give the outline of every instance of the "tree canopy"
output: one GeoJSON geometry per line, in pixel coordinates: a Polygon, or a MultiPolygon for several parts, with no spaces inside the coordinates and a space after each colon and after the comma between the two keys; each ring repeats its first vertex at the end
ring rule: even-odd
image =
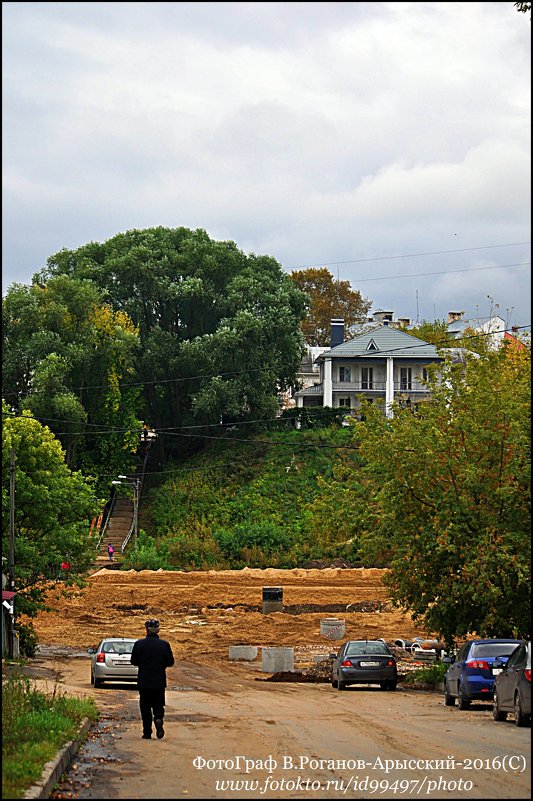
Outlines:
{"type": "Polygon", "coordinates": [[[302,330],[307,344],[313,346],[329,346],[331,342],[331,318],[343,318],[345,322],[345,335],[348,340],[352,335],[349,328],[355,324],[365,322],[367,313],[373,302],[362,297],[359,291],[351,289],[349,281],[335,281],[327,268],[310,268],[299,271],[293,271],[290,276],[295,285],[309,296],[310,304],[307,316],[302,323],[302,330]]]}
{"type": "Polygon", "coordinates": [[[69,583],[80,581],[94,558],[94,545],[89,536],[91,518],[96,513],[98,505],[93,482],[67,467],[63,449],[48,427],[42,425],[27,412],[13,416],[4,400],[2,406],[3,425],[2,446],[2,553],[7,559],[10,506],[10,462],[12,449],[15,457],[15,491],[14,506],[16,614],[25,614],[32,617],[45,606],[44,593],[50,586],[49,581],[60,580],[69,583]],[[61,562],[67,562],[70,566],[68,570],[61,571],[61,562]]]}
{"type": "Polygon", "coordinates": [[[3,394],[14,411],[29,410],[47,424],[60,440],[66,452],[66,460],[70,467],[83,467],[86,472],[98,476],[107,485],[110,475],[131,470],[132,455],[137,449],[142,424],[138,416],[142,412],[139,389],[128,385],[134,378],[134,357],[139,345],[139,331],[125,312],[115,311],[103,301],[101,290],[90,280],[60,275],[30,286],[15,284],[10,287],[3,301],[2,329],[3,335],[3,394]]]}
{"type": "MultiPolygon", "coordinates": [[[[302,352],[300,324],[306,313],[306,296],[297,288],[273,257],[242,253],[233,242],[212,240],[204,230],[172,229],[158,227],[119,234],[103,243],[90,243],[76,250],[63,250],[49,258],[47,267],[34,277],[34,282],[47,284],[52,278],[62,275],[81,281],[90,281],[97,287],[113,311],[127,316],[139,330],[140,348],[137,355],[136,380],[142,385],[147,419],[160,431],[201,424],[219,424],[222,418],[241,420],[273,416],[277,409],[278,393],[294,384],[302,352]]],[[[159,436],[159,445],[166,443],[167,450],[182,450],[183,438],[177,430],[174,435],[159,436]]]]}
{"type": "Polygon", "coordinates": [[[420,404],[417,412],[396,408],[393,419],[385,419],[369,407],[365,422],[357,424],[356,433],[365,467],[355,480],[364,484],[366,501],[352,513],[358,516],[362,550],[367,557],[391,567],[386,580],[396,604],[409,610],[448,642],[472,632],[485,636],[526,636],[530,631],[530,350],[503,348],[462,364],[445,363],[440,378],[434,372],[430,378],[431,400],[420,404]]]}

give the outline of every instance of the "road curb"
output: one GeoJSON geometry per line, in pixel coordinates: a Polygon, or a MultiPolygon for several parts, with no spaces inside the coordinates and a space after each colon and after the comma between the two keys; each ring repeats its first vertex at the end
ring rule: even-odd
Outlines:
{"type": "Polygon", "coordinates": [[[57,783],[63,773],[67,770],[85,738],[85,736],[91,725],[91,721],[86,717],[82,722],[76,737],[65,745],[54,758],[45,764],[40,781],[26,790],[23,799],[48,799],[53,788],[57,783]]]}

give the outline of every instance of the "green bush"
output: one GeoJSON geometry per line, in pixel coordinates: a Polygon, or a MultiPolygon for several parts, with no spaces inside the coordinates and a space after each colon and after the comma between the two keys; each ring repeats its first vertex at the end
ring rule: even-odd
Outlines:
{"type": "Polygon", "coordinates": [[[223,569],[227,567],[224,557],[218,545],[211,537],[194,532],[189,535],[177,537],[168,541],[169,553],[169,559],[175,569],[192,570],[223,569]]]}
{"type": "MultiPolygon", "coordinates": [[[[266,521],[262,521],[254,523],[243,522],[231,528],[221,528],[213,532],[213,537],[223,553],[231,562],[252,567],[281,566],[294,543],[294,536],[285,528],[266,521]],[[264,564],[265,560],[268,564],[264,564]]],[[[287,561],[291,562],[290,556],[287,561]]]]}
{"type": "Polygon", "coordinates": [[[19,648],[21,656],[30,657],[34,657],[38,646],[38,636],[31,621],[24,623],[17,622],[17,629],[19,636],[19,648]]]}
{"type": "Polygon", "coordinates": [[[170,561],[168,543],[158,543],[154,537],[147,535],[145,531],[141,529],[139,533],[134,547],[126,551],[122,565],[124,569],[145,570],[171,570],[172,566],[170,561]]]}
{"type": "Polygon", "coordinates": [[[411,684],[417,682],[424,683],[434,687],[438,684],[444,682],[444,676],[447,670],[447,664],[440,662],[438,662],[407,674],[402,680],[404,684],[411,684]]]}

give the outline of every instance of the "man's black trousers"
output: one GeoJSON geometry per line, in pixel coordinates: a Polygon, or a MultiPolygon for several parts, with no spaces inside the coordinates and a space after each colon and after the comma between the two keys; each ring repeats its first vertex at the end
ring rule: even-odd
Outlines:
{"type": "Polygon", "coordinates": [[[165,688],[139,688],[139,703],[143,727],[143,735],[148,736],[152,734],[152,726],[153,720],[158,719],[163,720],[164,715],[165,697],[165,688]]]}

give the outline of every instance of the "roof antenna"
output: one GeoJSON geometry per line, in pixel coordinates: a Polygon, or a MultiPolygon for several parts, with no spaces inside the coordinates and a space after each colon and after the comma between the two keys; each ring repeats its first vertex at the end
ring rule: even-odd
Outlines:
{"type": "Polygon", "coordinates": [[[419,321],[419,315],[418,296],[418,288],[416,291],[416,322],[418,325],[419,321]]]}

